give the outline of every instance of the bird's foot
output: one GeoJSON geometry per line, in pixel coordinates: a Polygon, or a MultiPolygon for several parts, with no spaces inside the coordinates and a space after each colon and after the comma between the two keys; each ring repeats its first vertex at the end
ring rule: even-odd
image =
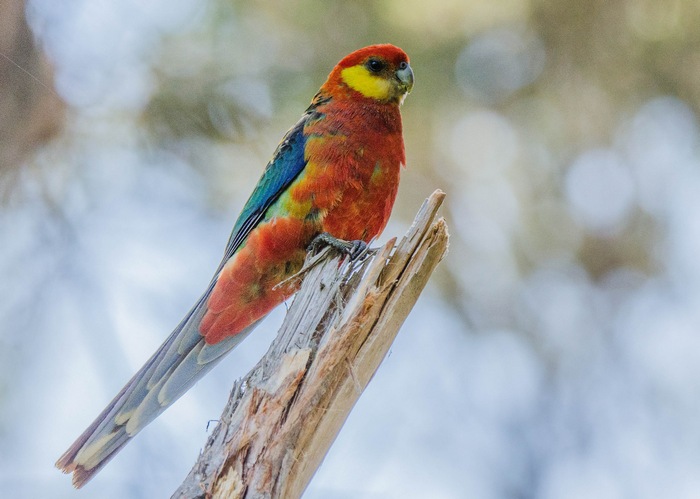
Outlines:
{"type": "Polygon", "coordinates": [[[352,261],[360,258],[368,252],[369,247],[366,242],[359,240],[348,241],[337,238],[326,232],[324,232],[316,236],[312,241],[307,250],[316,253],[324,246],[328,246],[340,252],[349,256],[352,261]]]}

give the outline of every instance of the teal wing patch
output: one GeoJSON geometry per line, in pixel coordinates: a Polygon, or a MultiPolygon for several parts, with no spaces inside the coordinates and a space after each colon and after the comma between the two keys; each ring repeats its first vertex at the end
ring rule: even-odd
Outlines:
{"type": "Polygon", "coordinates": [[[296,178],[306,166],[305,151],[306,138],[304,134],[304,127],[310,115],[306,113],[299,122],[291,129],[287,133],[279,145],[250,197],[246,203],[234,226],[223,257],[222,266],[237,250],[250,233],[258,224],[267,210],[296,178]]]}

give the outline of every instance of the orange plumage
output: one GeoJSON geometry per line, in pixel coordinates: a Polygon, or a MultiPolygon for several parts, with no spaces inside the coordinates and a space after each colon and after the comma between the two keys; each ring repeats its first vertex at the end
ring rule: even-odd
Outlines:
{"type": "Polygon", "coordinates": [[[318,234],[326,233],[338,239],[369,241],[381,233],[387,222],[397,193],[400,171],[405,161],[399,106],[413,85],[413,75],[406,53],[389,44],[365,47],[347,56],[335,67],[298,123],[286,134],[235,224],[223,258],[207,290],[163,344],[89,427],[56,463],[66,473],[74,472],[73,484],[79,488],[96,473],[137,433],[185,392],[223,356],[240,342],[270,310],[294,293],[298,284],[282,283],[301,268],[308,246],[318,234]]]}
{"type": "Polygon", "coordinates": [[[227,336],[235,334],[262,317],[297,290],[294,286],[275,287],[300,268],[305,255],[304,250],[316,234],[326,232],[339,239],[369,241],[381,233],[388,221],[398,188],[401,166],[406,164],[398,102],[377,100],[363,95],[343,82],[343,69],[361,64],[369,57],[381,55],[390,65],[397,66],[407,59],[404,53],[392,46],[374,46],[355,52],[341,61],[334,69],[314,100],[313,109],[318,118],[309,120],[304,126],[306,167],[289,187],[288,198],[269,221],[261,223],[251,234],[239,253],[226,264],[212,293],[200,330],[208,343],[216,343],[227,336]]]}

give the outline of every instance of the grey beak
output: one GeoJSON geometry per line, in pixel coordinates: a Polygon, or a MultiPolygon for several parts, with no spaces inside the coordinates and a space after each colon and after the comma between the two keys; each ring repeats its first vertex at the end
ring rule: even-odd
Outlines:
{"type": "Polygon", "coordinates": [[[406,65],[406,67],[396,71],[396,76],[401,83],[401,85],[405,88],[407,93],[410,93],[413,87],[414,83],[414,74],[410,65],[406,65]]]}

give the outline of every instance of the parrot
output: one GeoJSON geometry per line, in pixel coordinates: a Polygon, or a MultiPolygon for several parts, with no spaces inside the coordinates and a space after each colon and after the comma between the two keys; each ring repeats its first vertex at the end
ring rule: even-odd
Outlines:
{"type": "Polygon", "coordinates": [[[368,245],[386,226],[397,194],[400,174],[406,163],[400,107],[414,86],[414,75],[407,53],[392,44],[376,44],[359,49],[344,57],[333,69],[298,122],[284,135],[234,225],[222,259],[207,289],[159,348],[90,425],[58,460],[55,466],[65,473],[73,473],[72,482],[76,488],[82,487],[140,431],[187,391],[225,355],[240,343],[272,309],[292,296],[299,288],[298,280],[287,280],[302,268],[308,249],[319,241],[351,254],[368,245]]]}

